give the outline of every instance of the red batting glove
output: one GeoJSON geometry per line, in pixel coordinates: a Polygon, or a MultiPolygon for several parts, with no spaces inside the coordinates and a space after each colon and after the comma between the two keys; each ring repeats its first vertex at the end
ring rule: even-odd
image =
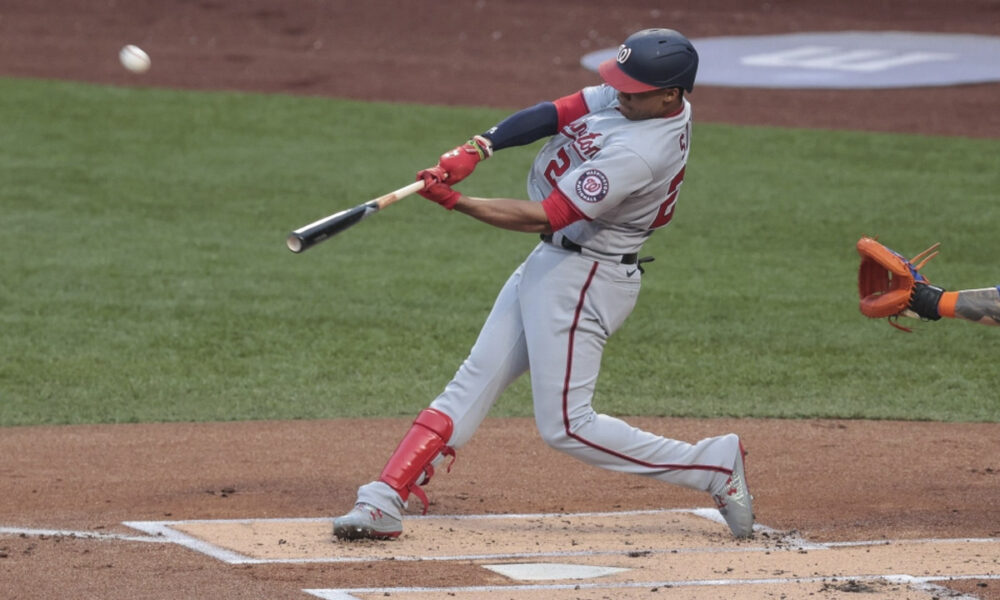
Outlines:
{"type": "Polygon", "coordinates": [[[471,174],[479,162],[491,156],[493,152],[490,140],[478,134],[465,143],[447,152],[441,156],[437,166],[443,169],[446,176],[441,179],[449,185],[455,185],[471,174]]]}
{"type": "Polygon", "coordinates": [[[439,204],[448,210],[453,210],[461,195],[460,193],[454,190],[448,185],[442,182],[445,172],[439,165],[419,172],[416,179],[424,181],[425,187],[417,193],[421,196],[439,204]]]}

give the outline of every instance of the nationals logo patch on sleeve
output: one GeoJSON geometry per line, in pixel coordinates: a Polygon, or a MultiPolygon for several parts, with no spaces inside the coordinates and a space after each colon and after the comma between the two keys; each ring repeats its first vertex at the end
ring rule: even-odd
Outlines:
{"type": "Polygon", "coordinates": [[[609,182],[607,177],[602,171],[595,169],[586,170],[578,179],[575,188],[578,197],[583,200],[590,203],[595,203],[604,199],[608,192],[609,188],[609,182]]]}

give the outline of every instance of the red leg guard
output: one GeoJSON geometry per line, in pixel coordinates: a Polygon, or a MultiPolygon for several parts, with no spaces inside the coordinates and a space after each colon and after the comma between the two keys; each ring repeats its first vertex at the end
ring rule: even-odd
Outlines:
{"type": "Polygon", "coordinates": [[[446,445],[452,434],[453,422],[449,416],[433,408],[427,408],[418,415],[410,429],[391,456],[381,474],[379,479],[393,488],[405,503],[411,491],[422,500],[426,515],[428,503],[426,496],[417,483],[427,484],[433,474],[432,461],[440,454],[454,457],[454,450],[446,445]]]}

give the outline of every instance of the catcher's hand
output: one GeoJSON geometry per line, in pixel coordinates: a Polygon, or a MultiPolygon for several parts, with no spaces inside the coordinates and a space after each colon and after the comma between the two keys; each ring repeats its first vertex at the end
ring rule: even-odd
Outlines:
{"type": "Polygon", "coordinates": [[[906,331],[910,330],[895,323],[894,319],[903,316],[936,320],[940,318],[937,309],[937,301],[944,290],[932,285],[919,271],[929,260],[938,254],[939,242],[909,260],[870,237],[864,236],[857,243],[857,250],[861,257],[858,276],[859,306],[862,313],[871,318],[889,318],[892,325],[906,331]]]}

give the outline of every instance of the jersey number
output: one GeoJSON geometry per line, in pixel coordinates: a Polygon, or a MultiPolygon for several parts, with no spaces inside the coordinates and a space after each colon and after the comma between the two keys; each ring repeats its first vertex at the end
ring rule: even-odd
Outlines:
{"type": "MultiPolygon", "coordinates": [[[[660,228],[668,224],[673,217],[677,196],[685,174],[686,165],[678,173],[671,182],[668,191],[668,196],[660,205],[656,217],[651,225],[650,229],[660,228]]],[[[555,159],[551,160],[545,168],[544,175],[553,188],[557,187],[556,178],[564,174],[571,167],[571,161],[564,147],[558,151],[555,159]]]]}
{"type": "Polygon", "coordinates": [[[556,178],[563,175],[571,166],[571,161],[565,148],[561,148],[557,153],[556,158],[550,161],[546,167],[544,173],[546,179],[551,184],[553,188],[557,188],[556,178]]]}
{"type": "Polygon", "coordinates": [[[657,215],[649,229],[654,229],[662,227],[666,225],[672,220],[680,185],[682,184],[686,167],[685,165],[673,179],[670,184],[667,197],[661,204],[658,210],[657,215]]]}

